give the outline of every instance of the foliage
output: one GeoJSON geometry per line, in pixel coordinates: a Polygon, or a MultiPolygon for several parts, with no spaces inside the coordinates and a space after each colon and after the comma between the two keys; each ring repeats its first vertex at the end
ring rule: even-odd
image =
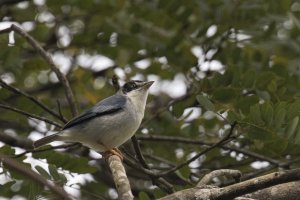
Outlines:
{"type": "MultiPolygon", "coordinates": [[[[5,21],[18,23],[52,55],[56,64],[67,77],[74,92],[77,104],[81,111],[113,93],[114,89],[110,81],[114,74],[118,75],[122,83],[132,78],[155,80],[155,84],[148,101],[149,105],[141,128],[136,134],[148,164],[154,168],[163,171],[184,162],[206,148],[208,144],[215,144],[230,132],[230,124],[237,122],[230,142],[213,149],[193,162],[166,178],[178,190],[191,187],[185,181],[196,182],[208,171],[216,169],[229,168],[239,169],[245,174],[256,176],[256,161],[267,161],[270,168],[260,165],[265,173],[283,164],[293,168],[299,165],[296,161],[300,150],[300,91],[299,53],[300,47],[300,4],[296,1],[288,0],[268,1],[259,0],[247,1],[222,0],[190,1],[186,2],[158,0],[150,1],[141,0],[83,1],[78,0],[66,1],[50,0],[52,1],[20,1],[20,3],[1,5],[2,25],[5,21]],[[179,137],[195,142],[165,141],[157,139],[156,143],[146,138],[150,135],[165,136],[170,138],[179,137]],[[239,152],[239,149],[261,155],[260,158],[239,152]],[[105,64],[103,59],[97,60],[100,55],[110,59],[111,64],[105,64]],[[163,158],[158,161],[153,156],[163,158]]],[[[15,42],[8,45],[8,34],[4,33],[0,35],[0,74],[1,79],[38,99],[54,111],[60,112],[68,119],[72,118],[69,106],[65,98],[65,91],[46,62],[25,39],[14,33],[15,42]]],[[[100,198],[114,198],[110,177],[105,175],[105,166],[88,160],[97,160],[86,152],[72,149],[71,153],[52,150],[29,154],[18,159],[19,162],[32,162],[29,166],[44,177],[61,185],[67,185],[72,176],[84,174],[92,178],[74,184],[78,188],[81,199],[100,198]]],[[[58,129],[51,125],[31,119],[17,113],[0,108],[0,132],[23,138],[35,139],[37,133],[41,134],[58,129]]],[[[33,196],[49,197],[50,192],[34,186],[34,182],[16,174],[8,169],[3,168],[3,175],[7,181],[0,188],[0,193],[3,197],[12,198],[15,194],[29,199],[33,196]]],[[[62,122],[25,97],[0,88],[0,104],[7,104],[28,112],[62,123],[62,122]]],[[[142,181],[143,184],[133,184],[135,195],[141,199],[157,198],[166,195],[165,191],[149,187],[149,177],[135,170],[129,176],[135,181],[142,181]]],[[[19,150],[0,139],[3,143],[0,153],[11,156],[18,154],[19,150]]]]}

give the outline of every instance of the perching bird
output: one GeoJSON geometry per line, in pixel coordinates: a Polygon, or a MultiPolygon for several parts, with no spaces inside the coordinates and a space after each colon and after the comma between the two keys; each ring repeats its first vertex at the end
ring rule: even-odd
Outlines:
{"type": "Polygon", "coordinates": [[[143,118],[149,89],[153,82],[153,81],[146,82],[134,80],[128,82],[121,87],[117,93],[99,102],[93,107],[70,121],[64,126],[62,130],[57,133],[47,136],[34,142],[34,149],[54,141],[76,142],[88,147],[98,152],[109,152],[122,158],[122,155],[116,147],[120,146],[130,138],[132,137],[139,127],[143,118]]]}

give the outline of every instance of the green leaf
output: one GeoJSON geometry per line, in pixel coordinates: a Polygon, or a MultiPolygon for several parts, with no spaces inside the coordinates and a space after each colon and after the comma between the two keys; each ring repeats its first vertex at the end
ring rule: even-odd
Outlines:
{"type": "Polygon", "coordinates": [[[251,139],[262,141],[270,141],[272,138],[272,134],[266,130],[265,130],[261,128],[253,127],[249,129],[249,133],[246,135],[251,139]]]}
{"type": "Polygon", "coordinates": [[[282,154],[286,149],[287,148],[289,143],[288,140],[285,139],[280,137],[276,137],[278,138],[272,138],[270,142],[266,143],[264,148],[266,149],[263,149],[267,152],[274,153],[272,154],[278,155],[282,154]]]}
{"type": "Polygon", "coordinates": [[[227,120],[231,123],[236,122],[234,121],[239,121],[240,119],[239,115],[233,111],[229,111],[228,113],[227,120]]]}
{"type": "Polygon", "coordinates": [[[280,102],[282,103],[278,103],[275,107],[274,115],[273,128],[275,130],[279,130],[285,121],[286,113],[286,103],[280,102]]]}
{"type": "Polygon", "coordinates": [[[173,106],[173,110],[172,111],[174,112],[172,112],[178,119],[181,115],[182,116],[183,113],[186,107],[182,103],[178,103],[180,104],[177,104],[173,106]]]}
{"type": "Polygon", "coordinates": [[[97,169],[94,167],[89,165],[88,163],[88,159],[83,157],[78,157],[67,154],[60,153],[55,151],[47,151],[43,152],[39,152],[34,154],[33,157],[36,158],[47,159],[48,163],[53,164],[56,166],[62,167],[64,169],[68,170],[72,172],[81,173],[91,173],[96,171],[97,169]]]}
{"type": "Polygon", "coordinates": [[[298,125],[299,121],[299,116],[295,116],[297,117],[294,117],[294,119],[288,123],[287,127],[286,131],[287,130],[286,134],[288,138],[291,138],[293,135],[298,125]]]}
{"type": "Polygon", "coordinates": [[[66,183],[67,182],[67,178],[64,175],[64,174],[58,172],[58,170],[56,166],[52,164],[49,164],[48,168],[50,173],[53,178],[54,181],[58,184],[62,185],[66,183]]]}
{"type": "Polygon", "coordinates": [[[272,80],[268,85],[267,87],[270,92],[276,92],[277,88],[277,84],[276,81],[272,80]]]}
{"type": "Polygon", "coordinates": [[[212,102],[205,96],[201,95],[197,95],[196,100],[197,98],[198,103],[206,109],[206,110],[213,111],[215,110],[215,108],[212,102]]]}
{"type": "Polygon", "coordinates": [[[258,96],[264,100],[269,101],[271,100],[271,97],[269,93],[270,92],[258,90],[256,92],[258,96]]]}
{"type": "Polygon", "coordinates": [[[300,111],[300,102],[298,101],[296,102],[294,102],[289,105],[288,104],[287,113],[287,120],[289,121],[293,119],[294,119],[294,117],[298,116],[300,111]]]}
{"type": "Polygon", "coordinates": [[[235,107],[242,111],[242,113],[247,115],[250,111],[250,107],[253,105],[258,103],[259,102],[259,98],[255,95],[251,95],[253,96],[240,96],[240,97],[236,103],[235,107]]]}
{"type": "Polygon", "coordinates": [[[262,105],[261,106],[261,113],[263,121],[269,126],[270,126],[273,120],[273,108],[270,102],[267,102],[262,105]]]}
{"type": "Polygon", "coordinates": [[[264,148],[264,142],[263,141],[254,139],[253,141],[254,143],[255,148],[260,150],[264,148]]]}
{"type": "Polygon", "coordinates": [[[268,72],[264,72],[259,74],[256,81],[256,87],[261,90],[265,90],[269,84],[272,80],[276,80],[276,74],[270,71],[268,72]]]}
{"type": "Polygon", "coordinates": [[[48,179],[51,179],[51,177],[49,173],[43,168],[42,167],[37,165],[36,167],[35,165],[35,169],[39,172],[39,174],[48,179]]]}
{"type": "Polygon", "coordinates": [[[140,192],[139,194],[139,198],[137,199],[142,200],[150,200],[151,199],[148,195],[148,194],[144,192],[140,192]]]}
{"type": "Polygon", "coordinates": [[[295,135],[294,142],[296,144],[300,145],[300,129],[299,127],[295,135]]]}
{"type": "Polygon", "coordinates": [[[264,122],[263,121],[261,117],[260,105],[258,104],[256,104],[250,107],[250,112],[249,117],[252,122],[257,125],[263,125],[264,122]]]}
{"type": "Polygon", "coordinates": [[[244,87],[248,88],[252,88],[255,82],[256,77],[256,73],[253,69],[249,69],[244,75],[242,85],[243,83],[244,87]]]}
{"type": "Polygon", "coordinates": [[[220,102],[225,103],[229,103],[233,102],[236,98],[237,97],[237,93],[235,89],[228,87],[221,87],[223,88],[218,88],[214,90],[213,95],[214,99],[220,102]]]}
{"type": "Polygon", "coordinates": [[[15,195],[13,191],[12,192],[11,187],[17,182],[15,181],[10,181],[6,183],[0,183],[0,192],[1,196],[9,197],[15,195]]]}
{"type": "Polygon", "coordinates": [[[0,154],[5,155],[14,155],[15,151],[12,147],[8,145],[5,145],[1,147],[0,150],[0,154]]]}
{"type": "Polygon", "coordinates": [[[53,180],[57,181],[61,179],[60,178],[57,167],[55,165],[51,164],[49,164],[48,167],[48,169],[53,179],[53,180]]]}

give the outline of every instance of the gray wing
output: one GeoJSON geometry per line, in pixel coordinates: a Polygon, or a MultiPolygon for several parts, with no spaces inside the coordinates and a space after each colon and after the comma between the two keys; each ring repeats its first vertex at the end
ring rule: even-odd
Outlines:
{"type": "Polygon", "coordinates": [[[111,114],[116,112],[124,108],[125,106],[126,101],[126,97],[118,94],[116,94],[103,100],[96,104],[95,106],[88,110],[84,112],[67,123],[63,128],[63,130],[64,130],[90,120],[96,117],[102,116],[107,114],[111,114]]]}

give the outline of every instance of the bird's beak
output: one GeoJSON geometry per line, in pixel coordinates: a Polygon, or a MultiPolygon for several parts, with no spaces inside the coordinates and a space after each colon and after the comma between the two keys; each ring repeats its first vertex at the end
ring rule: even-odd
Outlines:
{"type": "Polygon", "coordinates": [[[155,81],[148,81],[150,82],[145,82],[145,83],[142,87],[145,89],[149,89],[150,87],[154,82],[155,81]]]}

